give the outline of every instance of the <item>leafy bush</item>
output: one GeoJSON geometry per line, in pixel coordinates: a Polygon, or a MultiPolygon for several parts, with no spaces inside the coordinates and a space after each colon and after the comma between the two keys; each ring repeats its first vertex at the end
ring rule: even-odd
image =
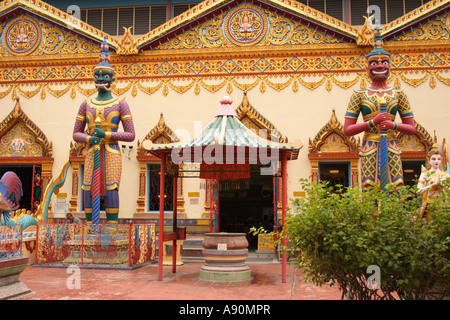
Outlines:
{"type": "Polygon", "coordinates": [[[420,198],[416,196],[416,187],[398,187],[395,191],[393,185],[389,185],[386,192],[376,187],[363,191],[359,188],[352,188],[336,190],[322,183],[310,183],[306,180],[300,180],[306,194],[306,198],[296,199],[293,203],[296,213],[287,218],[284,234],[289,240],[289,249],[295,252],[295,264],[306,274],[306,280],[321,285],[326,283],[337,284],[345,297],[352,299],[424,299],[435,298],[442,299],[449,289],[450,255],[450,194],[448,186],[443,197],[444,203],[429,205],[431,216],[429,220],[420,218],[420,198]],[[381,272],[378,290],[371,289],[367,282],[372,275],[368,270],[369,266],[376,266],[381,272]]]}

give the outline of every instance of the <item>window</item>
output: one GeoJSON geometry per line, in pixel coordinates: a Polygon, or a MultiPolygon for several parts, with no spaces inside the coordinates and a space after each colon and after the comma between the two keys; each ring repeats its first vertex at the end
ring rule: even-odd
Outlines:
{"type": "Polygon", "coordinates": [[[152,30],[158,27],[166,22],[167,13],[167,9],[166,6],[154,6],[150,8],[152,9],[151,10],[150,29],[152,30]]]}
{"type": "Polygon", "coordinates": [[[132,31],[135,34],[145,34],[151,30],[149,29],[150,23],[150,8],[148,7],[141,7],[143,8],[137,7],[139,8],[135,8],[134,17],[134,27],[132,31]]]}
{"type": "Polygon", "coordinates": [[[404,184],[408,186],[413,186],[417,185],[418,179],[421,173],[421,170],[422,166],[425,166],[425,161],[404,161],[402,162],[403,170],[403,174],[404,184]]]}
{"type": "Polygon", "coordinates": [[[125,7],[115,8],[93,9],[81,9],[81,20],[100,30],[114,36],[121,36],[124,32],[124,27],[128,28],[132,26],[131,33],[134,35],[140,35],[144,34],[166,22],[167,14],[167,6],[144,6],[140,7],[125,7]]]}
{"type": "Polygon", "coordinates": [[[87,12],[87,23],[96,28],[102,30],[102,9],[89,9],[87,12]]]}
{"type": "Polygon", "coordinates": [[[102,30],[107,33],[111,35],[117,35],[117,27],[118,9],[103,9],[103,17],[102,30]]]}
{"type": "Polygon", "coordinates": [[[351,8],[350,19],[351,17],[350,23],[353,25],[364,25],[365,19],[364,21],[364,16],[367,16],[367,9],[368,5],[367,1],[355,0],[351,0],[350,4],[351,8]]]}
{"type": "Polygon", "coordinates": [[[132,27],[131,32],[135,32],[135,28],[134,13],[136,9],[132,7],[127,7],[129,8],[119,8],[118,13],[119,13],[118,18],[119,16],[118,23],[118,35],[123,35],[124,31],[124,28],[127,28],[132,27]]]}
{"type": "Polygon", "coordinates": [[[175,17],[192,8],[198,4],[195,3],[193,4],[181,4],[173,5],[173,12],[172,17],[175,17]]]}
{"type": "Polygon", "coordinates": [[[345,188],[350,187],[350,179],[349,170],[350,164],[349,162],[337,163],[319,162],[319,181],[328,181],[330,186],[332,186],[334,190],[339,185],[345,188]]]}
{"type": "Polygon", "coordinates": [[[334,0],[332,1],[328,0],[326,3],[326,14],[327,14],[337,19],[342,20],[343,20],[343,1],[341,0],[334,0]]]}
{"type": "MultiPolygon", "coordinates": [[[[148,172],[147,176],[149,181],[148,182],[148,211],[160,211],[160,176],[161,172],[160,168],[160,164],[153,163],[148,165],[148,172]]],[[[167,173],[166,172],[164,187],[165,185],[164,206],[164,211],[173,211],[173,176],[167,173]]]]}

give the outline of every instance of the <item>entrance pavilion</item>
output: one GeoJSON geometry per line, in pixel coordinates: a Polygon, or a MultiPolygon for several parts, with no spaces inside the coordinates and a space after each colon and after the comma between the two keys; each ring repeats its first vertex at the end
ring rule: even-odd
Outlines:
{"type": "MultiPolygon", "coordinates": [[[[214,119],[209,125],[204,128],[200,135],[187,142],[179,142],[168,144],[154,144],[149,140],[143,141],[142,146],[151,153],[160,159],[161,166],[160,183],[159,245],[158,270],[158,279],[162,281],[163,247],[164,241],[173,241],[174,251],[176,250],[176,241],[185,239],[185,232],[177,227],[176,211],[176,200],[173,205],[173,221],[172,232],[164,232],[164,196],[165,172],[171,172],[175,180],[173,184],[175,195],[177,186],[176,179],[182,174],[179,165],[183,163],[196,163],[200,165],[199,173],[201,178],[217,181],[232,181],[250,179],[250,165],[259,166],[261,175],[278,175],[278,163],[281,162],[282,195],[282,209],[281,228],[284,227],[287,203],[287,160],[296,160],[303,143],[298,140],[293,144],[267,140],[255,134],[244,126],[237,118],[237,114],[232,107],[232,102],[227,96],[220,101],[221,106],[214,119]]],[[[282,253],[282,281],[286,283],[286,256],[282,253]]],[[[173,252],[172,272],[176,272],[176,252],[173,252]]],[[[212,216],[215,210],[210,210],[212,216]]]]}

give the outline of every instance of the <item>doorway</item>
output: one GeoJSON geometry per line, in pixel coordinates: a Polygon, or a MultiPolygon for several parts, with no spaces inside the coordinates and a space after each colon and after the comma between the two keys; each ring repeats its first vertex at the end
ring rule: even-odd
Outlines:
{"type": "Polygon", "coordinates": [[[425,166],[425,161],[403,161],[402,165],[403,167],[403,174],[404,184],[407,186],[413,186],[417,185],[419,176],[420,176],[422,166],[425,166]]]}
{"type": "Polygon", "coordinates": [[[2,165],[0,168],[0,179],[8,171],[14,172],[19,178],[22,184],[23,194],[20,202],[19,209],[31,210],[31,206],[33,186],[33,166],[22,166],[6,165],[2,165]]]}
{"type": "Polygon", "coordinates": [[[219,190],[219,232],[245,233],[249,244],[249,250],[253,250],[257,249],[257,236],[247,234],[252,226],[258,228],[261,226],[269,232],[273,231],[274,215],[273,190],[273,177],[270,175],[260,175],[260,171],[256,170],[255,172],[251,172],[251,178],[245,186],[235,190],[227,189],[219,190]]]}
{"type": "Polygon", "coordinates": [[[335,191],[339,186],[345,189],[350,186],[350,176],[349,171],[350,163],[346,162],[338,163],[319,162],[319,181],[328,181],[331,188],[332,186],[335,191]]]}

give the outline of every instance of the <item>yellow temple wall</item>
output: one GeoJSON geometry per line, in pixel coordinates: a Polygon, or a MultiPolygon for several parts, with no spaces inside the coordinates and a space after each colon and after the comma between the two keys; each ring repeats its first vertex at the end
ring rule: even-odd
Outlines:
{"type": "MultiPolygon", "coordinates": [[[[204,89],[197,95],[193,89],[181,94],[172,90],[166,95],[160,90],[150,95],[140,92],[134,97],[128,91],[123,95],[130,106],[134,121],[136,134],[136,140],[131,144],[133,148],[130,159],[122,155],[123,170],[120,191],[120,210],[119,217],[124,219],[132,218],[136,211],[139,185],[139,164],[136,158],[137,140],[143,140],[146,135],[157,123],[162,112],[167,125],[183,140],[183,133],[189,133],[186,139],[192,138],[197,129],[206,127],[213,119],[220,105],[219,100],[226,95],[231,97],[235,108],[242,102],[243,92],[236,87],[229,94],[225,87],[214,94],[204,89]]],[[[247,93],[250,103],[284,135],[292,142],[296,139],[302,139],[304,145],[297,160],[288,162],[288,198],[292,200],[294,191],[302,191],[298,182],[299,178],[308,178],[311,173],[311,165],[308,156],[308,140],[314,138],[317,133],[329,120],[334,107],[338,121],[344,123],[344,115],[352,90],[360,88],[358,83],[351,88],[345,89],[334,85],[329,92],[324,84],[313,91],[301,86],[296,93],[289,87],[279,91],[268,87],[263,94],[257,86],[247,93]]],[[[44,100],[38,94],[28,99],[19,95],[21,108],[28,116],[45,134],[53,144],[53,176],[57,176],[63,165],[68,159],[74,121],[79,107],[85,97],[78,93],[73,100],[68,93],[58,98],[47,94],[44,100]]],[[[438,80],[433,88],[426,82],[414,87],[406,83],[400,83],[408,97],[417,121],[432,135],[435,130],[440,148],[442,139],[450,137],[449,87],[438,80]]],[[[205,200],[205,190],[200,188],[200,179],[183,179],[183,194],[185,202],[184,206],[187,218],[195,219],[202,218],[205,200]],[[199,192],[198,204],[191,204],[187,192],[199,192]]],[[[15,103],[10,95],[1,99],[0,118],[5,118],[11,111],[15,103]]],[[[71,194],[72,178],[70,169],[65,183],[59,193],[67,193],[67,202],[71,194]]],[[[54,217],[63,217],[61,213],[54,217]]],[[[51,202],[55,203],[54,195],[51,202]]]]}

